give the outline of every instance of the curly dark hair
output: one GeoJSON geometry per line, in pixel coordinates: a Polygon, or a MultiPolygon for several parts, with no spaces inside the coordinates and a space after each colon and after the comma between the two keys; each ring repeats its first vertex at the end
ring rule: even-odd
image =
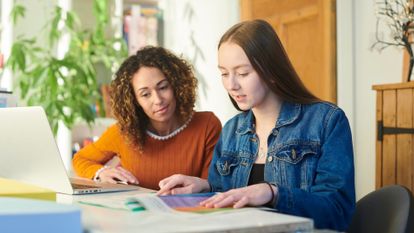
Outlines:
{"type": "Polygon", "coordinates": [[[196,99],[197,80],[193,72],[191,65],[183,59],[178,57],[168,50],[161,47],[147,46],[137,51],[137,53],[126,59],[115,74],[115,78],[111,84],[111,104],[113,113],[118,122],[121,132],[126,138],[127,142],[132,144],[142,150],[145,143],[146,131],[150,120],[139,105],[133,90],[132,83],[132,76],[142,67],[151,67],[158,68],[164,75],[172,87],[176,101],[176,114],[180,121],[184,122],[189,118],[193,111],[196,99]]]}

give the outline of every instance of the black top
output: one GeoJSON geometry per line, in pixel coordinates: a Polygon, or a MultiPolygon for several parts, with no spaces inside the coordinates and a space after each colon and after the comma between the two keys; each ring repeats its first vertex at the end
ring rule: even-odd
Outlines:
{"type": "Polygon", "coordinates": [[[256,184],[260,183],[264,181],[264,170],[265,164],[260,164],[254,163],[252,168],[251,171],[248,183],[248,185],[256,184]]]}

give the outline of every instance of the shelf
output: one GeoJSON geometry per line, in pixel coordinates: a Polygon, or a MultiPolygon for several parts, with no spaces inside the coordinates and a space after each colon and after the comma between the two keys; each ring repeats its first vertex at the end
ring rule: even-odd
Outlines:
{"type": "Polygon", "coordinates": [[[123,2],[124,6],[128,6],[136,4],[138,4],[146,6],[156,6],[158,5],[158,1],[156,0],[123,0],[123,2]]]}
{"type": "Polygon", "coordinates": [[[116,120],[112,118],[97,118],[95,121],[94,126],[93,124],[90,128],[86,123],[79,123],[75,125],[72,129],[72,144],[79,143],[81,146],[84,140],[85,139],[90,138],[92,139],[98,137],[100,137],[105,130],[110,126],[116,122],[116,120]]]}

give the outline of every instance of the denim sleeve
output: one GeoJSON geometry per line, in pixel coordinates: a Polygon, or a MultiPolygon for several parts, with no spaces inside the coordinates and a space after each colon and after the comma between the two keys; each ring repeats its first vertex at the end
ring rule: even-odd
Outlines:
{"type": "Polygon", "coordinates": [[[213,192],[221,192],[222,190],[221,178],[215,165],[218,159],[220,158],[221,154],[221,150],[223,138],[223,133],[221,133],[219,138],[216,144],[214,149],[213,156],[209,169],[208,176],[208,181],[210,185],[210,191],[213,192]]]}
{"type": "Polygon", "coordinates": [[[308,191],[297,188],[279,186],[277,201],[274,207],[279,211],[284,213],[312,218],[316,229],[334,229],[340,231],[346,231],[349,224],[355,207],[355,195],[354,172],[352,137],[348,121],[343,111],[337,108],[326,115],[322,135],[323,140],[321,153],[316,170],[313,184],[308,191]]]}

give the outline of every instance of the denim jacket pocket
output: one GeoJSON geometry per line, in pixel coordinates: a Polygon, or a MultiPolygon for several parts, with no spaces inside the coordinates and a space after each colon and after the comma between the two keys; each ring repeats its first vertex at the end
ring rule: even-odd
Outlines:
{"type": "Polygon", "coordinates": [[[216,163],[216,167],[220,175],[225,176],[229,175],[234,168],[239,165],[240,161],[239,157],[226,153],[224,153],[222,157],[218,159],[216,163]]]}
{"type": "Polygon", "coordinates": [[[296,143],[294,144],[286,145],[279,149],[279,150],[275,155],[276,159],[292,164],[297,164],[301,162],[302,160],[308,156],[315,156],[319,154],[319,147],[316,145],[309,144],[303,143],[296,143]]]}
{"type": "Polygon", "coordinates": [[[320,155],[320,146],[315,143],[303,142],[293,142],[295,143],[286,144],[281,147],[277,150],[270,153],[274,158],[272,164],[274,170],[273,177],[277,183],[291,187],[296,187],[301,189],[306,190],[310,187],[313,181],[313,178],[315,175],[317,163],[320,155]]]}

